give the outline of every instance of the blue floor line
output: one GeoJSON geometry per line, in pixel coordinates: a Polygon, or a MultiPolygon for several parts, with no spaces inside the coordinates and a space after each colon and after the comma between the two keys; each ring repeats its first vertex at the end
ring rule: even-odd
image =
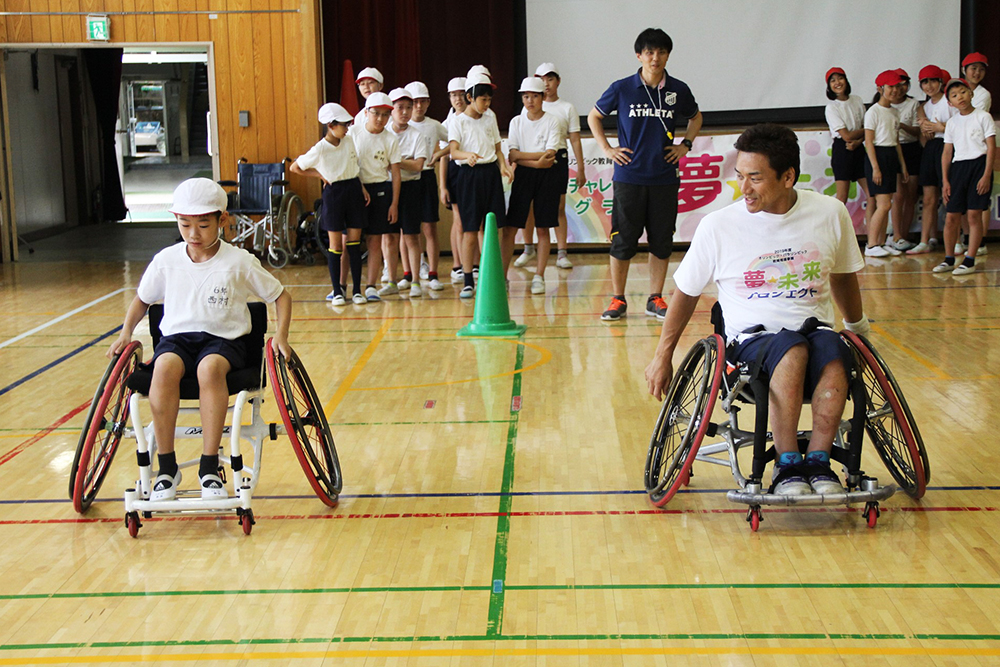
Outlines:
{"type": "Polygon", "coordinates": [[[81,352],[91,347],[121,330],[123,326],[119,325],[113,329],[101,335],[96,338],[48,364],[10,384],[0,390],[0,396],[10,391],[81,352]]]}

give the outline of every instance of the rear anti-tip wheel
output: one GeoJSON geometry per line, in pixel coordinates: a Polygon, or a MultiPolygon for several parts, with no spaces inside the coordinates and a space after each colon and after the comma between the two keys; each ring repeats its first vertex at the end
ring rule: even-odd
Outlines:
{"type": "Polygon", "coordinates": [[[697,342],[690,350],[671,381],[652,435],[644,473],[646,490],[655,506],[662,507],[671,499],[681,486],[690,482],[690,470],[701,443],[710,425],[710,420],[719,391],[724,365],[724,344],[720,335],[714,334],[697,342]]]}
{"type": "Polygon", "coordinates": [[[313,490],[322,502],[331,507],[336,507],[343,484],[341,470],[332,434],[318,395],[297,354],[293,350],[290,359],[286,359],[273,346],[273,339],[268,339],[266,346],[266,362],[269,378],[287,434],[302,468],[313,490]]]}
{"type": "Polygon", "coordinates": [[[239,519],[244,535],[250,535],[255,524],[255,520],[251,509],[247,509],[239,512],[239,519]]]}
{"type": "Polygon", "coordinates": [[[125,525],[131,538],[136,538],[141,527],[141,523],[137,512],[128,512],[125,516],[125,525]]]}
{"type": "Polygon", "coordinates": [[[759,529],[760,523],[762,519],[761,510],[759,506],[753,506],[748,511],[747,520],[750,525],[751,532],[757,532],[759,529]]]}
{"type": "Polygon", "coordinates": [[[875,529],[880,513],[879,504],[876,502],[867,502],[862,515],[866,520],[868,528],[875,529]]]}

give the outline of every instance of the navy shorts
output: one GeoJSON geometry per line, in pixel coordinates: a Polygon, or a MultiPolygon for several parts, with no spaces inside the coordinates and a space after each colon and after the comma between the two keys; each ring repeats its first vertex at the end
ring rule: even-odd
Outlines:
{"type": "Polygon", "coordinates": [[[919,186],[924,187],[930,186],[940,188],[942,185],[942,157],[944,146],[944,142],[943,138],[935,138],[928,141],[924,147],[922,152],[919,176],[919,186]]]}
{"type": "Polygon", "coordinates": [[[969,210],[989,210],[993,182],[991,170],[990,186],[986,193],[981,195],[977,191],[977,185],[983,174],[986,167],[986,155],[973,159],[954,162],[949,167],[949,182],[951,186],[951,193],[945,209],[949,213],[965,213],[969,210]]]}
{"type": "Polygon", "coordinates": [[[435,169],[428,169],[421,172],[420,182],[421,188],[421,222],[439,222],[439,196],[437,176],[435,169]]]}
{"type": "Polygon", "coordinates": [[[322,206],[319,224],[321,229],[328,232],[342,232],[349,228],[358,229],[363,228],[366,217],[364,199],[361,184],[358,178],[334,182],[324,187],[322,193],[322,206]]]}
{"type": "Polygon", "coordinates": [[[398,224],[394,226],[393,233],[414,234],[420,234],[421,216],[421,205],[422,185],[420,180],[401,182],[398,210],[398,224]]]}
{"type": "MultiPolygon", "coordinates": [[[[505,201],[501,173],[496,161],[488,163],[479,163],[474,166],[462,165],[457,167],[454,192],[458,192],[458,205],[462,224],[463,232],[477,232],[484,228],[486,214],[495,213],[497,229],[502,228],[506,225],[505,201]]],[[[454,162],[448,170],[455,168],[454,162]]]]}
{"type": "Polygon", "coordinates": [[[512,183],[507,218],[507,224],[521,229],[525,228],[528,216],[533,204],[535,227],[542,228],[558,227],[558,210],[560,197],[565,191],[565,182],[561,180],[561,176],[553,171],[554,167],[542,169],[518,166],[515,179],[512,183]]]}
{"type": "Polygon", "coordinates": [[[153,358],[149,363],[150,367],[154,365],[157,358],[164,353],[172,353],[181,358],[185,367],[185,374],[192,377],[196,376],[197,368],[202,359],[209,355],[217,354],[225,358],[231,364],[231,370],[238,370],[246,367],[247,359],[247,350],[242,339],[230,340],[203,332],[188,332],[161,337],[154,350],[153,358]]]}
{"type": "Polygon", "coordinates": [[[839,359],[842,363],[848,378],[854,365],[853,353],[837,332],[822,325],[811,318],[802,329],[795,331],[784,329],[776,333],[763,333],[735,345],[727,352],[728,359],[735,362],[753,363],[761,355],[761,369],[769,379],[779,362],[793,346],[804,343],[808,346],[809,352],[804,387],[804,396],[808,398],[812,396],[823,370],[828,364],[839,359]]]}
{"type": "Polygon", "coordinates": [[[399,231],[398,224],[389,224],[388,219],[388,212],[392,202],[392,185],[390,181],[379,183],[364,184],[370,198],[370,202],[367,208],[366,224],[364,229],[367,235],[380,235],[399,231]]]}
{"type": "Polygon", "coordinates": [[[901,172],[898,155],[895,146],[875,146],[876,159],[881,173],[881,185],[875,184],[873,180],[873,168],[865,152],[865,176],[867,180],[870,196],[892,194],[896,193],[897,175],[901,172]]]}
{"type": "Polygon", "coordinates": [[[856,181],[865,178],[865,150],[863,145],[859,145],[853,150],[848,150],[845,141],[838,137],[833,140],[831,164],[835,181],[856,181]]]}
{"type": "Polygon", "coordinates": [[[913,142],[905,143],[900,144],[902,151],[904,160],[910,177],[915,178],[920,174],[923,149],[918,140],[913,142]]]}
{"type": "Polygon", "coordinates": [[[677,214],[679,185],[638,185],[614,181],[613,188],[612,229],[610,255],[619,260],[630,260],[637,252],[639,239],[645,229],[650,253],[659,259],[668,259],[671,254],[677,214]]]}

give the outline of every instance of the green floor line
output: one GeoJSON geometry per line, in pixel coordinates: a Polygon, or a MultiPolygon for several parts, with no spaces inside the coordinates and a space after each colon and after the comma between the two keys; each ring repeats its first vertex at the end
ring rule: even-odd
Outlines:
{"type": "Polygon", "coordinates": [[[499,505],[499,516],[497,522],[497,534],[495,543],[492,580],[493,584],[490,596],[486,635],[490,637],[499,638],[502,631],[504,604],[504,591],[507,563],[507,555],[510,525],[510,514],[513,498],[510,494],[513,485],[515,452],[520,409],[514,410],[515,399],[519,402],[521,398],[521,370],[523,366],[525,345],[517,345],[516,357],[511,396],[511,408],[507,439],[499,505]]]}

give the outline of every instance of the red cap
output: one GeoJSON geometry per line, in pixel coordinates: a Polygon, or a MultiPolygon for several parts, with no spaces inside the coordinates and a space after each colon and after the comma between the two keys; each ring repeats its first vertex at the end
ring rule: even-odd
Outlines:
{"type": "Polygon", "coordinates": [[[842,75],[846,77],[846,73],[842,68],[838,67],[832,67],[826,72],[825,81],[829,82],[830,77],[834,74],[838,74],[842,75]]]}
{"type": "Polygon", "coordinates": [[[950,80],[952,78],[950,74],[947,70],[942,69],[941,71],[942,75],[942,81],[946,82],[950,80]]]}
{"type": "Polygon", "coordinates": [[[986,66],[988,66],[988,61],[987,57],[983,54],[978,52],[974,52],[966,56],[962,61],[961,65],[963,68],[971,64],[976,63],[981,63],[986,66]]]}
{"type": "Polygon", "coordinates": [[[907,72],[902,68],[897,68],[899,69],[894,70],[901,78],[905,80],[909,80],[910,78],[907,72]]]}
{"type": "Polygon", "coordinates": [[[893,86],[901,84],[903,80],[897,72],[893,70],[885,70],[876,77],[875,84],[880,87],[885,86],[893,86]]]}
{"type": "Polygon", "coordinates": [[[941,68],[935,65],[927,65],[919,70],[919,80],[922,81],[926,79],[938,79],[944,81],[944,74],[941,68]]]}

